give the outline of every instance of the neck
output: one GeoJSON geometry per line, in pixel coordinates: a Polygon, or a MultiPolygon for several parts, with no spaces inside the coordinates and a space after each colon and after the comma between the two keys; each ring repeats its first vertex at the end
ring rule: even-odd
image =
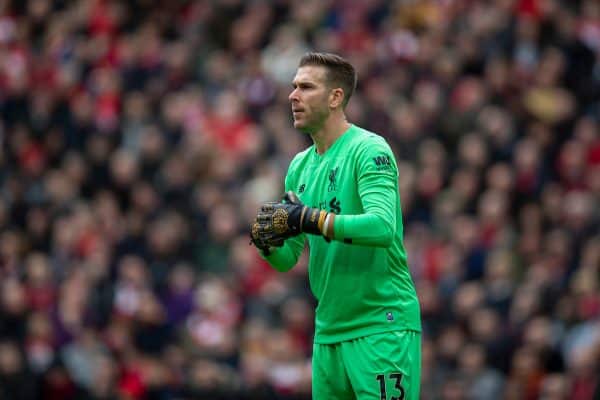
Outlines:
{"type": "Polygon", "coordinates": [[[329,149],[334,142],[350,127],[350,123],[348,123],[343,113],[339,114],[332,114],[325,122],[322,128],[311,134],[311,137],[316,146],[317,153],[322,154],[329,149]]]}

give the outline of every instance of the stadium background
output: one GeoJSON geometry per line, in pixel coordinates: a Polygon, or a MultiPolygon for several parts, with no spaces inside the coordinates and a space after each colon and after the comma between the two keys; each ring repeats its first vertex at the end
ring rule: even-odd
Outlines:
{"type": "Polygon", "coordinates": [[[401,196],[405,221],[405,241],[424,316],[422,399],[591,399],[600,397],[600,207],[600,3],[593,0],[485,0],[362,1],[338,0],[208,1],[0,0],[0,399],[141,399],[236,398],[290,399],[309,397],[313,301],[307,285],[306,258],[288,274],[274,273],[248,244],[247,228],[259,203],[279,197],[288,161],[310,141],[293,130],[287,97],[300,55],[311,49],[341,53],[359,69],[359,87],[347,110],[351,121],[386,136],[399,159],[401,196]]]}

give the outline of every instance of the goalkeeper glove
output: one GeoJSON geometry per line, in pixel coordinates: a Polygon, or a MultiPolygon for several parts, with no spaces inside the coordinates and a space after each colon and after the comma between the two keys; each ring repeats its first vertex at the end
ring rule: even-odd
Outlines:
{"type": "Polygon", "coordinates": [[[283,217],[283,213],[281,213],[283,222],[287,225],[287,230],[292,237],[302,232],[319,235],[323,234],[323,227],[326,219],[329,213],[323,210],[315,208],[311,208],[303,204],[297,195],[292,191],[288,191],[284,196],[283,203],[280,203],[281,208],[287,214],[287,218],[283,217]]]}
{"type": "Polygon", "coordinates": [[[284,195],[283,202],[279,203],[270,202],[263,205],[260,210],[252,227],[251,236],[252,241],[258,248],[262,250],[268,255],[270,247],[281,247],[286,238],[296,236],[303,232],[310,234],[322,235],[329,241],[326,235],[326,226],[325,222],[329,214],[328,212],[315,208],[311,208],[303,204],[294,192],[290,191],[284,195]]]}

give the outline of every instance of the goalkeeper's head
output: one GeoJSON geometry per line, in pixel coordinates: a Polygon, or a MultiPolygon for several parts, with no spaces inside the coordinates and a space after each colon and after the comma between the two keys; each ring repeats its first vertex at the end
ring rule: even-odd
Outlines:
{"type": "Polygon", "coordinates": [[[309,52],[301,58],[297,72],[293,82],[294,89],[290,94],[289,99],[291,103],[294,120],[294,126],[298,129],[310,133],[320,129],[324,122],[332,113],[343,113],[346,106],[356,87],[357,78],[354,67],[346,60],[338,55],[327,53],[309,52]]]}
{"type": "Polygon", "coordinates": [[[334,89],[338,88],[343,90],[344,96],[342,105],[344,109],[356,88],[357,80],[356,71],[350,62],[338,55],[330,53],[310,52],[302,57],[298,67],[311,66],[319,66],[324,68],[326,72],[325,77],[325,83],[330,89],[334,89]]]}

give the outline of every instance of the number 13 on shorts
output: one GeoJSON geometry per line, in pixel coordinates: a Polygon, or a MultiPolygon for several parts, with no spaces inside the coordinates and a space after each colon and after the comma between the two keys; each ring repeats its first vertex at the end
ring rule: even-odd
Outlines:
{"type": "Polygon", "coordinates": [[[380,333],[330,345],[315,344],[313,354],[313,400],[419,400],[421,359],[420,349],[421,341],[419,332],[406,330],[380,333]]]}
{"type": "Polygon", "coordinates": [[[387,377],[387,381],[393,381],[393,389],[388,389],[388,384],[386,381],[386,374],[378,374],[375,379],[379,382],[380,398],[382,400],[405,400],[405,392],[402,386],[402,373],[390,373],[387,377]]]}

